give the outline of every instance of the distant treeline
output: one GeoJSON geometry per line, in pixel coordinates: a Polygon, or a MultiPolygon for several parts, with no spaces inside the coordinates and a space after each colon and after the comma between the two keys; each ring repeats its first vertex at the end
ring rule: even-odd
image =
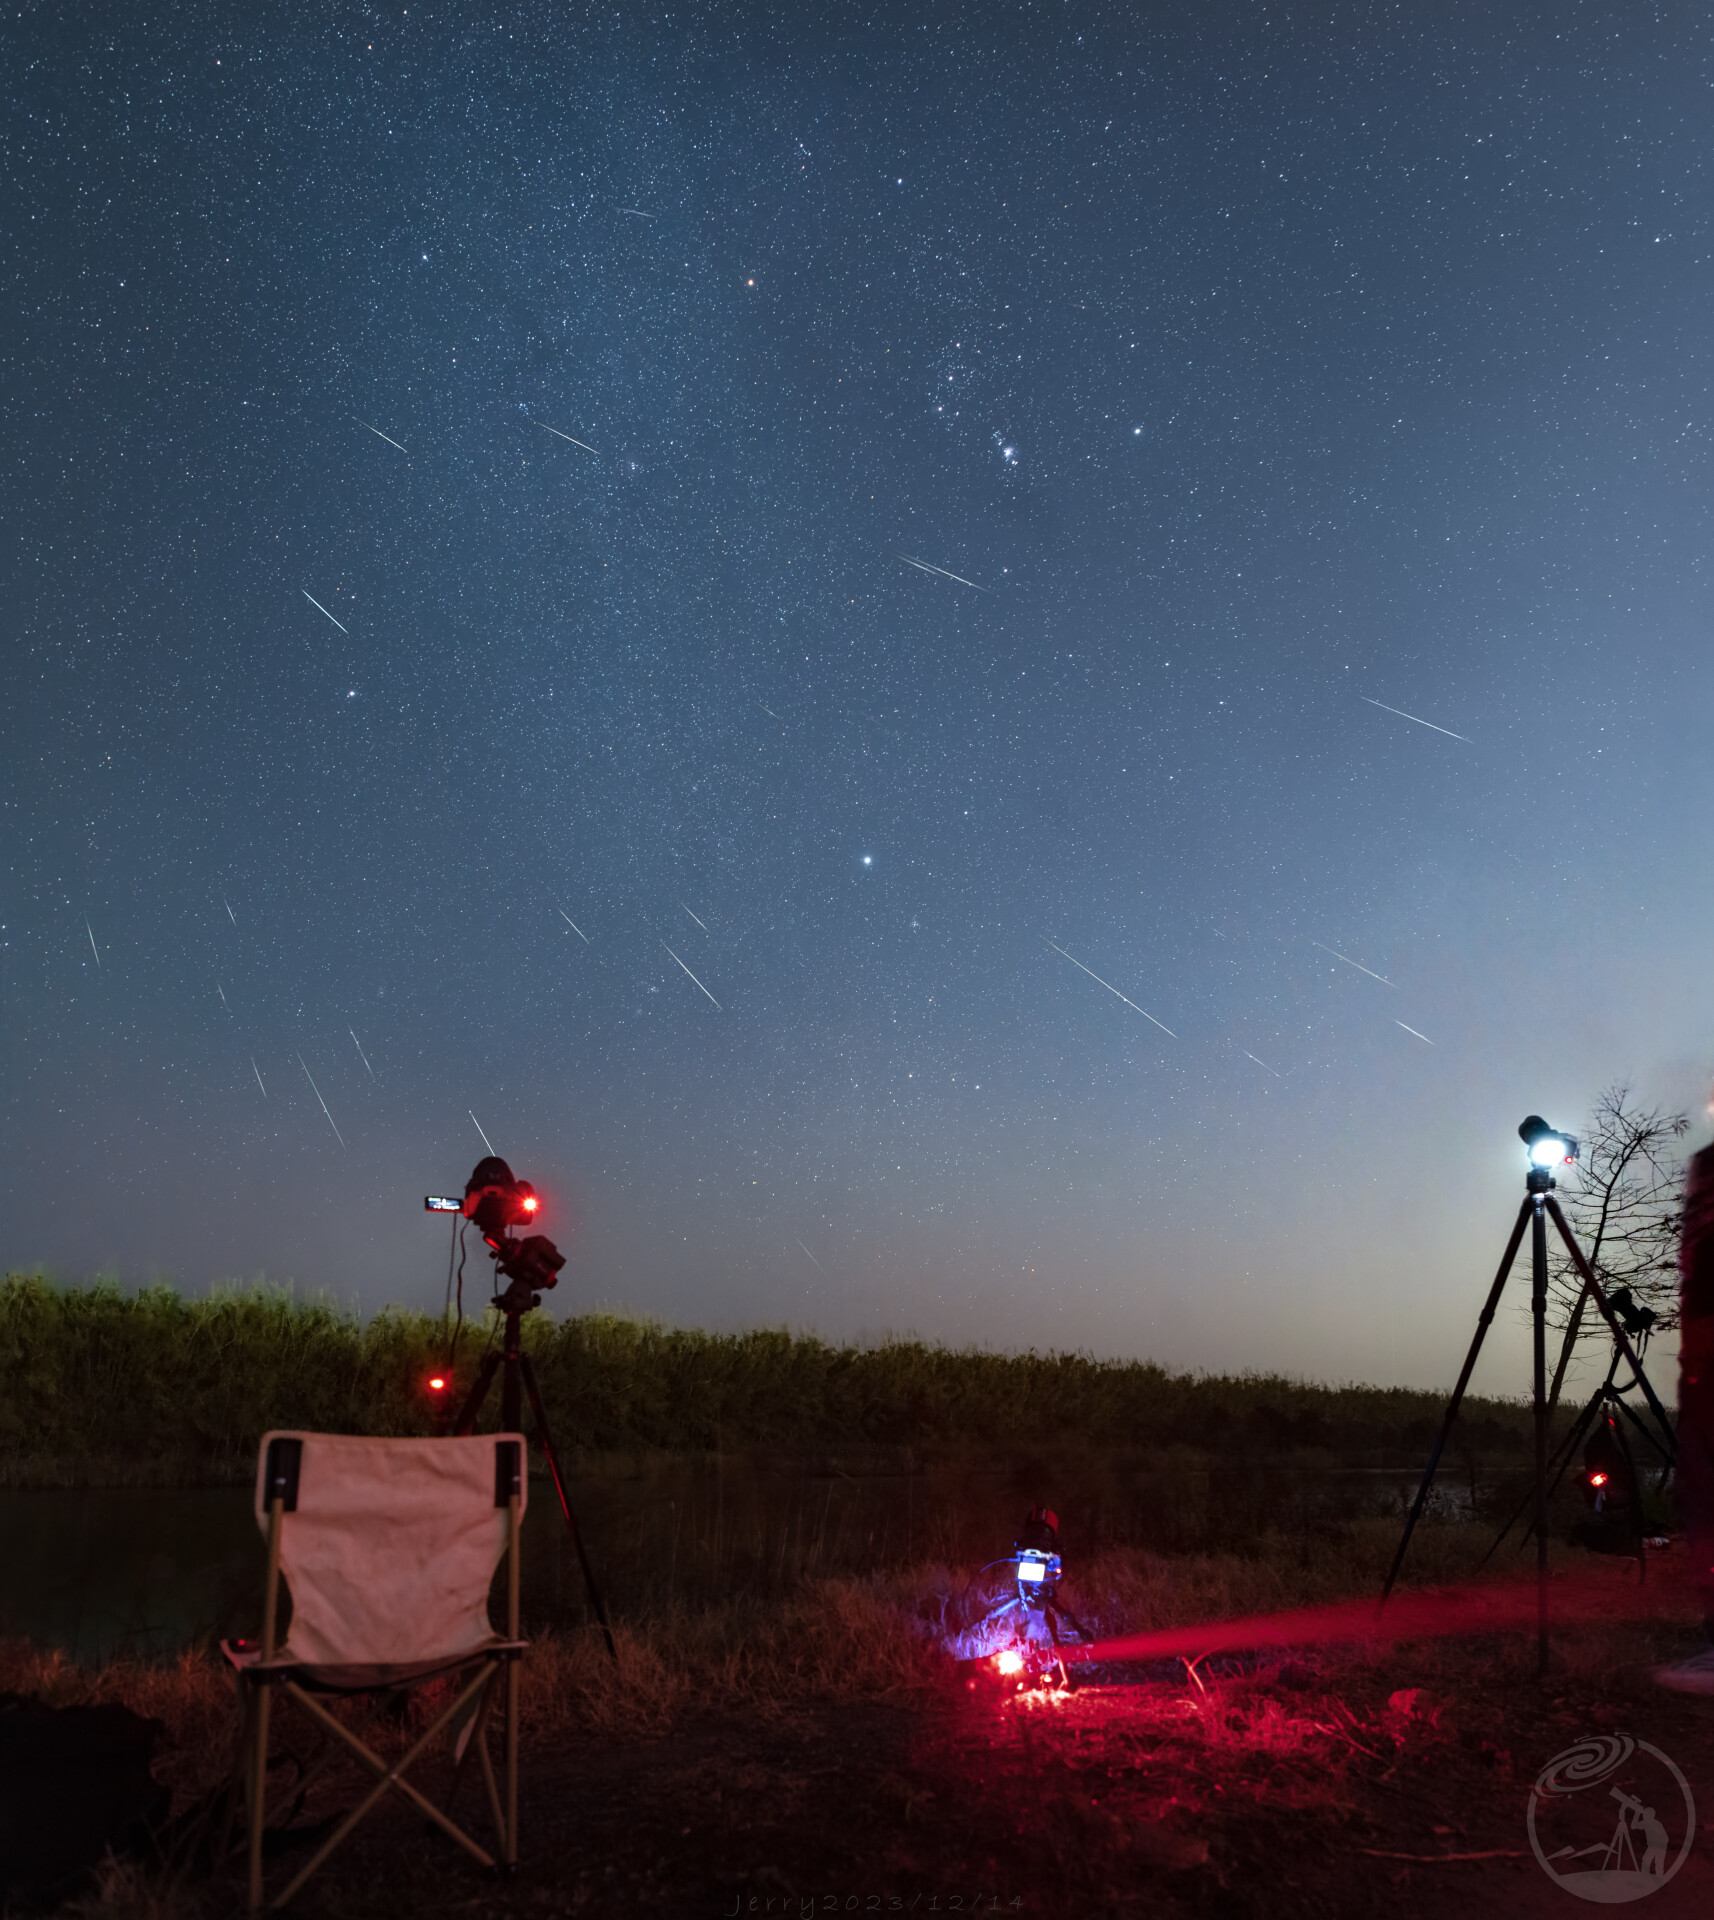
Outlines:
{"type": "MultiPolygon", "coordinates": [[[[934,1451],[981,1445],[1028,1450],[1066,1442],[1142,1448],[1184,1446],[1220,1455],[1322,1451],[1347,1463],[1402,1464],[1422,1459],[1440,1422],[1442,1395],[1405,1389],[1314,1385],[1276,1375],[1176,1375],[1148,1361],[1101,1360],[1077,1353],[1003,1353],[894,1340],[858,1347],[772,1329],[720,1335],[598,1312],[555,1323],[535,1313],[523,1325],[561,1450],[729,1450],[759,1446],[805,1454],[872,1447],[934,1451]]],[[[0,1481],[228,1479],[249,1474],[260,1434],[276,1427],[399,1435],[432,1432],[436,1409],[424,1382],[447,1358],[447,1326],[437,1317],[391,1308],[367,1322],[329,1303],[261,1287],[188,1300],[164,1285],[129,1294],[109,1285],[70,1287],[15,1274],[0,1283],[0,1481]]],[[[1510,1456],[1530,1444],[1526,1404],[1470,1399],[1454,1439],[1454,1458],[1510,1456]]],[[[457,1361],[455,1393],[471,1381],[490,1337],[489,1323],[467,1324],[457,1361]]],[[[495,1388],[484,1425],[499,1415],[495,1388]]]]}

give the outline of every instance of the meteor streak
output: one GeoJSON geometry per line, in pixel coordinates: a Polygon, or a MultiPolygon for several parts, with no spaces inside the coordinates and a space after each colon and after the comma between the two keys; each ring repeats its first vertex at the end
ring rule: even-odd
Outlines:
{"type": "Polygon", "coordinates": [[[232,924],[236,927],[236,921],[229,903],[223,893],[221,897],[232,924]]]}
{"type": "Polygon", "coordinates": [[[813,1254],[801,1240],[797,1239],[796,1243],[816,1267],[825,1275],[825,1270],[813,1254]]]}
{"type": "Polygon", "coordinates": [[[1382,983],[1396,988],[1396,984],[1346,956],[1316,941],[1311,941],[1312,945],[1340,960],[1382,983]]]}
{"type": "Polygon", "coordinates": [[[474,1115],[473,1110],[469,1114],[479,1134],[488,1150],[489,1154],[493,1156],[495,1151],[474,1115]]]}
{"type": "Polygon", "coordinates": [[[723,1011],[721,1005],[697,977],[663,939],[661,943],[680,966],[717,1009],[723,1011]]]}
{"type": "Polygon", "coordinates": [[[322,1106],[324,1113],[329,1120],[329,1123],[333,1130],[343,1150],[345,1148],[345,1144],[333,1119],[324,1099],[320,1094],[307,1067],[300,1052],[297,1055],[300,1061],[300,1065],[303,1069],[319,1102],[322,1106]]]}
{"type": "Polygon", "coordinates": [[[362,424],[370,431],[401,451],[409,451],[394,439],[369,424],[353,416],[357,424],[362,424]]]}
{"type": "Polygon", "coordinates": [[[343,633],[348,634],[348,630],[318,601],[305,589],[301,589],[306,599],[321,612],[343,633]]]}
{"type": "Polygon", "coordinates": [[[659,216],[634,208],[619,209],[623,213],[653,221],[659,216]]]}
{"type": "Polygon", "coordinates": [[[102,971],[99,956],[99,952],[94,939],[92,928],[86,915],[86,929],[98,969],[102,971]]]}
{"type": "Polygon", "coordinates": [[[597,450],[571,436],[538,421],[537,424],[547,431],[599,457],[597,450]]]}
{"type": "Polygon", "coordinates": [[[700,918],[681,901],[680,903],[681,907],[706,934],[709,930],[706,927],[705,923],[701,922],[700,918]]]}
{"type": "Polygon", "coordinates": [[[1408,1033],[1432,1046],[1435,1044],[1415,1029],[1400,1021],[1395,1020],[1395,1024],[1400,1026],[1408,1033]]]}
{"type": "Polygon", "coordinates": [[[571,928],[586,945],[590,944],[587,936],[583,934],[581,929],[565,913],[563,908],[558,908],[562,917],[571,928]]]}
{"type": "Polygon", "coordinates": [[[1282,1077],[1278,1071],[1269,1066],[1247,1050],[1239,1049],[1256,1064],[1262,1067],[1275,1077],[1282,1077]]]}
{"type": "Polygon", "coordinates": [[[252,1062],[253,1072],[257,1078],[259,1087],[265,1099],[267,1097],[265,1087],[253,1057],[252,1055],[252,1062]]]}
{"type": "Polygon", "coordinates": [[[896,556],[922,571],[950,579],[979,591],[992,594],[993,590],[955,574],[945,569],[901,553],[896,556]]]}
{"type": "Polygon", "coordinates": [[[1126,1004],[1175,1040],[1178,1036],[1173,1032],[1104,979],[1085,966],[1051,940],[1046,940],[1046,944],[1066,958],[1126,1004]]]}
{"type": "Polygon", "coordinates": [[[348,1028],[361,1059],[372,1081],[375,1079],[372,1068],[353,1029],[348,1028]]]}
{"type": "Polygon", "coordinates": [[[224,994],[223,987],[217,978],[217,991],[224,1007],[230,1015],[231,1010],[224,994]]]}
{"type": "Polygon", "coordinates": [[[1467,744],[1474,744],[1465,736],[1458,735],[1449,730],[1378,701],[1372,699],[1368,696],[1359,696],[1364,701],[1388,712],[1407,719],[1467,744]]]}

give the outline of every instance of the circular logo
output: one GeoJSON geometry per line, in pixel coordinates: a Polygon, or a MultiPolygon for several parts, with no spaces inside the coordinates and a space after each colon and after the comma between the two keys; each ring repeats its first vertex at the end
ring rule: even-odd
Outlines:
{"type": "Polygon", "coordinates": [[[1618,1904],[1643,1898],[1668,1884],[1688,1856],[1695,1832],[1695,1806],[1688,1783],[1676,1764],[1658,1748],[1625,1734],[1590,1735],[1548,1761],[1534,1784],[1526,1815],[1530,1844],[1542,1869],[1572,1896],[1597,1903],[1618,1904]]]}

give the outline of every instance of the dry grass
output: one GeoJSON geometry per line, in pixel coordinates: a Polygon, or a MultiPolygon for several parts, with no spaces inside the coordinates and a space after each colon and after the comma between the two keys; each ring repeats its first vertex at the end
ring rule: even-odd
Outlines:
{"type": "MultiPolygon", "coordinates": [[[[1202,1871],[1211,1859],[1325,1825],[1344,1831],[1359,1802],[1384,1823],[1398,1768],[1462,1769],[1477,1783],[1507,1776],[1517,1735],[1504,1724],[1510,1703],[1541,1698],[1527,1634],[1471,1641],[1312,1650],[1209,1685],[1082,1690],[1061,1701],[1032,1695],[993,1709],[993,1729],[976,1734],[1013,1778],[1020,1828],[1058,1859],[1095,1873],[1202,1871]]],[[[942,1564],[887,1574],[805,1581],[781,1596],[738,1594],[712,1607],[666,1606],[619,1621],[617,1668],[596,1630],[540,1634],[523,1669],[524,1738],[541,1759],[599,1741],[611,1746],[657,1739],[700,1719],[807,1724],[812,1711],[883,1700],[929,1707],[956,1697],[945,1642],[981,1612],[997,1585],[942,1564]]],[[[1397,1537],[1395,1523],[1373,1520],[1258,1557],[1109,1551],[1079,1564],[1069,1599],[1104,1636],[1347,1599],[1374,1592],[1397,1537]]],[[[234,1694],[219,1657],[196,1651],[170,1663],[117,1662],[95,1669],[17,1642],[0,1646],[0,1686],[62,1704],[115,1701],[165,1724],[159,1771],[182,1810],[220,1783],[231,1751],[234,1694]]],[[[1677,1630],[1683,1600],[1667,1577],[1639,1593],[1617,1567],[1604,1570],[1630,1615],[1557,1632],[1555,1689],[1585,1706],[1631,1689],[1677,1630]]],[[[85,1920],[213,1920],[215,1892],[187,1876],[116,1861],[66,1914],[85,1920]]],[[[1422,1586],[1470,1579],[1487,1537],[1481,1528],[1426,1526],[1413,1549],[1411,1577],[1422,1586]]],[[[435,1706],[426,1688],[381,1743],[404,1742],[435,1706]]],[[[968,1748],[946,1768],[949,1779],[969,1771],[968,1748]]],[[[1493,1573],[1515,1579],[1515,1556],[1493,1573]]]]}
{"type": "MultiPolygon", "coordinates": [[[[616,1622],[617,1667],[596,1628],[538,1633],[523,1672],[523,1711],[528,1731],[548,1737],[570,1732],[632,1738],[662,1734],[691,1712],[787,1712],[802,1704],[913,1697],[945,1680],[947,1643],[986,1608],[1004,1577],[931,1564],[889,1574],[808,1580],[778,1598],[738,1594],[712,1606],[671,1605],[616,1622]]],[[[1311,1604],[1375,1590],[1396,1539],[1396,1525],[1378,1520],[1358,1523],[1308,1549],[1292,1540],[1278,1556],[1164,1555],[1115,1548],[1082,1564],[1065,1586],[1066,1597],[1092,1629],[1103,1636],[1311,1604]]],[[[53,1705],[116,1702],[165,1725],[175,1788],[195,1793],[213,1782],[230,1740],[233,1688],[217,1651],[195,1650],[166,1663],[121,1659],[102,1666],[79,1665],[57,1651],[15,1641],[0,1644],[0,1689],[38,1695],[53,1705]]],[[[1476,1528],[1422,1527],[1413,1546],[1412,1579],[1436,1583],[1469,1577],[1484,1538],[1476,1528]]],[[[424,1688],[414,1714],[431,1715],[436,1691],[424,1688]]]]}

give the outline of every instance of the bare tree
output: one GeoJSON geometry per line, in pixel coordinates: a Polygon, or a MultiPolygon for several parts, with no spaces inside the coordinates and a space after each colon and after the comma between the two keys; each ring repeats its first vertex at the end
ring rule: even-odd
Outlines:
{"type": "MultiPolygon", "coordinates": [[[[1691,1126],[1688,1114],[1634,1105],[1630,1086],[1617,1082],[1600,1093],[1580,1147],[1579,1159],[1560,1191],[1562,1209],[1605,1292],[1627,1287],[1638,1305],[1653,1311],[1663,1332],[1677,1324],[1677,1264],[1684,1158],[1676,1145],[1691,1126]]],[[[1562,1247],[1550,1236],[1554,1251],[1550,1272],[1550,1320],[1566,1334],[1550,1400],[1556,1403],[1573,1351],[1581,1338],[1605,1344],[1609,1337],[1600,1315],[1587,1305],[1578,1271],[1562,1247]]]]}

